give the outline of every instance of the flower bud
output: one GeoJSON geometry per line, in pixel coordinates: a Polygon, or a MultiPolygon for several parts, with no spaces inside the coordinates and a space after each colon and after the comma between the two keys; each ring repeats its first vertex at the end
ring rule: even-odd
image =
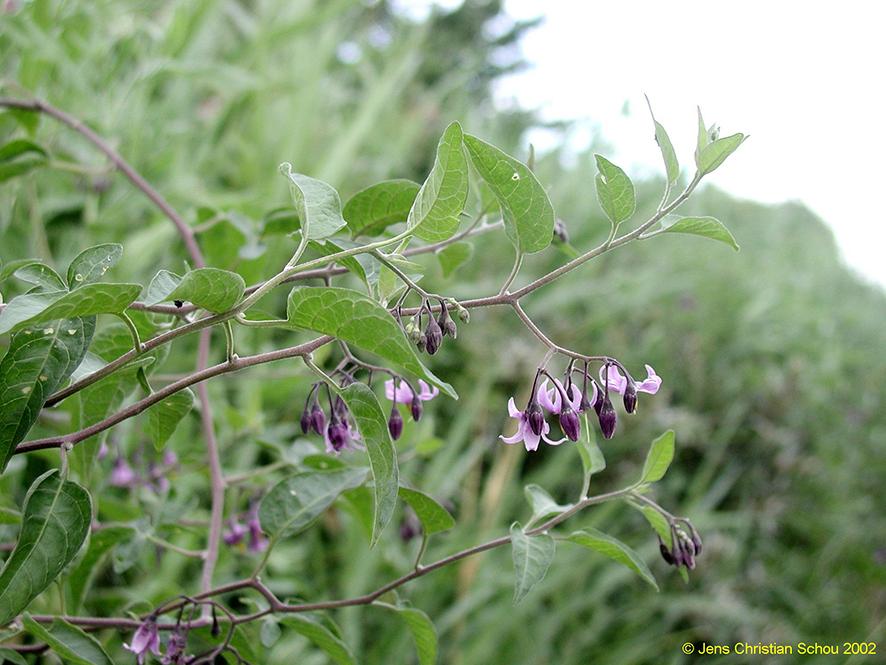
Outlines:
{"type": "Polygon", "coordinates": [[[420,399],[418,395],[413,392],[412,400],[410,406],[411,413],[414,421],[418,422],[422,415],[423,411],[423,407],[420,399]]]}
{"type": "Polygon", "coordinates": [[[462,306],[458,304],[457,310],[457,314],[460,320],[465,324],[469,323],[470,319],[470,314],[468,310],[462,306]]]}
{"type": "Polygon", "coordinates": [[[338,419],[331,420],[327,431],[327,435],[331,446],[337,452],[341,451],[345,446],[347,442],[347,426],[338,419]]]}
{"type": "Polygon", "coordinates": [[[667,564],[672,565],[675,563],[674,558],[669,550],[663,540],[659,536],[660,548],[660,552],[662,557],[666,562],[667,564]]]}
{"type": "Polygon", "coordinates": [[[418,352],[420,353],[425,351],[427,347],[427,335],[421,334],[416,344],[418,352]]]}
{"type": "Polygon", "coordinates": [[[452,320],[449,313],[445,302],[441,301],[441,311],[438,317],[437,322],[441,329],[444,336],[449,336],[454,339],[457,337],[457,328],[455,324],[452,320]]]}
{"type": "Polygon", "coordinates": [[[636,385],[633,379],[628,374],[623,399],[625,408],[628,414],[635,413],[637,402],[637,392],[636,385]]]}
{"type": "Polygon", "coordinates": [[[305,407],[301,415],[300,422],[300,426],[303,434],[307,434],[312,427],[311,414],[311,406],[309,402],[306,402],[305,407]]]}
{"type": "Polygon", "coordinates": [[[533,394],[525,410],[525,414],[531,430],[537,436],[541,436],[544,428],[544,413],[541,406],[537,400],[536,396],[533,394]]]}
{"type": "Polygon", "coordinates": [[[430,355],[434,355],[442,344],[443,332],[439,324],[432,318],[430,318],[425,330],[426,346],[427,351],[430,355]]]}
{"type": "Polygon", "coordinates": [[[700,555],[702,550],[702,542],[699,535],[695,529],[690,524],[692,542],[694,547],[696,556],[700,555]]]}
{"type": "MultiPolygon", "coordinates": [[[[212,606],[212,616],[211,635],[216,638],[221,632],[221,628],[217,616],[215,606],[212,606]]],[[[172,637],[178,634],[177,632],[170,636],[170,646],[172,642],[172,637]]]]}
{"type": "Polygon", "coordinates": [[[564,221],[558,218],[554,220],[553,233],[553,237],[560,241],[562,243],[569,243],[569,237],[567,229],[564,221]]]}
{"type": "Polygon", "coordinates": [[[602,402],[597,412],[602,433],[605,439],[611,439],[614,434],[617,422],[617,418],[615,410],[607,393],[602,397],[602,402]]]}
{"type": "Polygon", "coordinates": [[[388,427],[392,440],[396,441],[401,437],[403,429],[404,423],[403,419],[396,404],[398,403],[394,402],[388,422],[388,427]]]}
{"type": "Polygon", "coordinates": [[[310,426],[317,434],[322,436],[325,428],[325,415],[319,403],[319,399],[315,398],[311,408],[310,421],[310,426]]]}
{"type": "Polygon", "coordinates": [[[580,438],[581,427],[579,418],[575,411],[567,405],[560,412],[559,420],[560,426],[563,432],[570,441],[576,441],[580,438]]]}

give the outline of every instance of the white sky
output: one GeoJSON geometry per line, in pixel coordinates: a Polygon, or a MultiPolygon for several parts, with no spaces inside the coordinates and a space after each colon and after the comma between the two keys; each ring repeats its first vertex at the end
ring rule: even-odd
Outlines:
{"type": "MultiPolygon", "coordinates": [[[[769,202],[800,199],[832,226],[848,263],[872,280],[886,285],[886,213],[878,204],[886,171],[886,130],[882,126],[886,72],[886,40],[883,36],[884,11],[879,3],[855,0],[827,3],[746,0],[742,2],[635,0],[616,2],[568,0],[505,0],[507,12],[518,19],[546,15],[545,23],[525,36],[523,52],[536,68],[503,81],[498,92],[502,101],[514,97],[524,106],[543,108],[546,119],[586,118],[589,133],[595,123],[618,152],[614,159],[625,169],[662,166],[643,95],[648,94],[657,118],[668,131],[684,169],[692,167],[696,133],[696,105],[700,106],[707,124],[719,123],[723,136],[738,132],[752,135],[724,165],[704,179],[740,197],[769,202]],[[627,99],[632,113],[626,117],[621,112],[627,99]]],[[[429,5],[428,0],[402,0],[402,5],[429,5]]],[[[437,4],[457,7],[459,0],[446,0],[437,4]]]]}

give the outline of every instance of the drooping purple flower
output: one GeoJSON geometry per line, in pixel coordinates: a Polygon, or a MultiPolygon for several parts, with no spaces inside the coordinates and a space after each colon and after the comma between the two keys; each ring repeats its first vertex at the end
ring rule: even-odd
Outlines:
{"type": "Polygon", "coordinates": [[[222,538],[226,545],[231,546],[239,544],[243,539],[248,530],[246,526],[242,524],[239,520],[232,517],[229,521],[229,526],[222,534],[222,538]]]}
{"type": "Polygon", "coordinates": [[[161,658],[161,662],[165,665],[179,665],[186,662],[185,649],[187,645],[187,637],[183,634],[175,630],[170,635],[166,654],[161,658]]]}
{"type": "Polygon", "coordinates": [[[138,477],[136,473],[128,463],[124,457],[118,456],[115,461],[110,477],[109,484],[116,487],[128,487],[138,483],[138,477]]]}
{"type": "Polygon", "coordinates": [[[364,446],[360,445],[362,438],[356,430],[345,420],[341,420],[336,416],[329,424],[325,431],[324,436],[326,447],[326,452],[329,454],[339,455],[342,450],[365,450],[364,446]]]}
{"type": "Polygon", "coordinates": [[[267,549],[269,542],[262,531],[258,515],[258,503],[255,503],[250,511],[250,516],[247,524],[250,535],[250,540],[248,546],[248,551],[254,553],[263,551],[267,549]]]}
{"type": "MultiPolygon", "coordinates": [[[[618,368],[614,365],[608,365],[608,389],[619,394],[624,395],[629,382],[627,378],[622,375],[618,368]]],[[[650,394],[656,394],[661,386],[662,380],[655,372],[653,368],[647,364],[645,365],[647,372],[647,377],[643,382],[638,384],[634,383],[637,392],[644,392],[650,394]]],[[[600,369],[600,376],[601,384],[606,384],[606,367],[600,369]]]]}
{"type": "Polygon", "coordinates": [[[581,427],[577,412],[581,407],[582,394],[574,383],[570,385],[569,395],[559,380],[554,379],[555,387],[551,391],[547,390],[548,379],[545,379],[539,388],[539,402],[553,414],[559,414],[559,420],[562,431],[570,441],[577,441],[580,436],[581,427]]]}
{"type": "Polygon", "coordinates": [[[537,450],[540,440],[543,439],[548,443],[552,445],[558,445],[565,441],[565,438],[558,441],[551,440],[547,435],[550,430],[548,422],[542,421],[542,429],[540,434],[536,434],[531,427],[529,419],[525,412],[520,412],[516,407],[513,397],[510,397],[508,404],[508,409],[511,417],[519,419],[518,431],[513,436],[509,437],[499,436],[505,443],[514,444],[523,441],[528,452],[537,450]]]}
{"type": "Polygon", "coordinates": [[[418,383],[420,388],[420,392],[414,394],[412,389],[406,381],[401,379],[398,386],[395,391],[393,378],[385,381],[385,394],[387,399],[406,404],[411,404],[416,396],[419,401],[427,401],[435,397],[440,393],[438,387],[430,387],[424,380],[419,379],[418,383]]]}
{"type": "Polygon", "coordinates": [[[161,655],[160,646],[160,639],[155,617],[151,615],[136,631],[133,637],[131,645],[123,644],[124,648],[133,652],[137,655],[139,665],[143,664],[145,660],[148,650],[159,657],[161,655]]]}

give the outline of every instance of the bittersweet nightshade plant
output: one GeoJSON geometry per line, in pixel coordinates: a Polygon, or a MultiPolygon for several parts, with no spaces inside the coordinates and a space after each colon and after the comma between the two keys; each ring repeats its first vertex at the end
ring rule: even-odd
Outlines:
{"type": "MultiPolygon", "coordinates": [[[[741,134],[720,138],[700,125],[695,172],[680,195],[670,194],[681,173],[665,130],[654,122],[668,178],[660,205],[646,221],[632,222],[637,208],[633,183],[621,168],[597,154],[596,198],[609,223],[606,240],[582,253],[569,244],[568,222],[558,219],[545,189],[530,167],[453,123],[441,135],[430,171],[421,184],[398,179],[369,186],[344,203],[334,187],[283,164],[279,167],[290,196],[283,215],[268,214],[261,233],[290,237],[295,250],[252,287],[239,272],[209,265],[196,232],[136,170],[84,123],[40,100],[0,98],[0,107],[49,115],[86,138],[169,218],[188,253],[188,270],[175,261],[141,283],[115,283],[105,274],[123,259],[123,245],[111,242],[83,249],[61,274],[44,262],[25,259],[8,273],[29,285],[0,310],[0,335],[10,335],[0,371],[0,471],[16,456],[53,448],[59,450],[60,464],[35,480],[20,507],[21,533],[0,574],[0,625],[21,617],[26,630],[53,649],[53,636],[43,626],[65,610],[46,589],[58,579],[84,610],[65,631],[101,651],[104,647],[83,628],[136,630],[128,649],[143,663],[149,654],[160,655],[160,631],[170,631],[165,662],[212,663],[226,653],[245,663],[236,646],[237,631],[262,620],[262,642],[273,643],[281,625],[303,634],[339,662],[354,662],[343,636],[308,613],[372,603],[404,615],[420,647],[422,665],[434,662],[437,640],[430,619],[419,610],[382,603],[406,583],[483,550],[511,545],[516,573],[515,603],[542,581],[556,554],[555,536],[614,558],[655,587],[655,580],[642,558],[623,542],[591,528],[564,535],[554,530],[577,512],[606,501],[623,500],[642,512],[662,541],[661,555],[683,571],[694,568],[702,541],[687,519],[674,517],[647,496],[650,486],[662,478],[674,457],[674,433],[668,431],[652,443],[640,479],[621,489],[589,497],[590,477],[605,467],[604,455],[581,420],[593,406],[605,439],[613,437],[617,420],[609,392],[624,395],[626,412],[635,413],[637,392],[657,393],[662,381],[647,364],[647,378],[638,385],[620,362],[603,349],[572,350],[556,344],[522,306],[522,299],[606,252],[666,233],[694,234],[738,247],[729,232],[714,218],[674,217],[674,212],[744,139],[741,134]],[[426,421],[405,433],[399,405],[408,403],[413,420],[420,421],[427,402],[441,394],[458,397],[442,370],[431,364],[445,337],[457,339],[453,312],[467,325],[471,310],[502,306],[527,328],[514,331],[538,346],[538,368],[523,412],[510,397],[507,412],[517,420],[517,433],[500,439],[534,453],[542,440],[553,446],[576,442],[545,454],[578,455],[585,473],[574,503],[561,507],[538,486],[526,487],[533,514],[523,526],[515,521],[510,532],[422,565],[429,541],[457,526],[446,505],[410,482],[412,460],[433,427],[426,421]],[[328,590],[349,587],[335,583],[316,591],[306,580],[297,595],[314,596],[301,604],[280,599],[296,593],[278,578],[275,548],[310,528],[327,528],[324,513],[334,505],[348,505],[371,547],[404,546],[387,529],[403,500],[419,525],[402,518],[401,539],[423,536],[413,564],[402,568],[400,555],[385,560],[391,581],[361,596],[328,600],[328,590]],[[303,403],[286,401],[291,430],[257,453],[258,442],[237,436],[219,441],[208,381],[226,374],[286,358],[299,360],[299,371],[313,381],[303,403]],[[94,567],[122,541],[112,537],[148,539],[167,555],[187,557],[200,572],[179,597],[142,600],[150,610],[137,620],[126,616],[127,605],[117,604],[114,617],[89,616],[88,594],[94,567]],[[430,291],[421,258],[437,260],[444,274],[471,258],[471,238],[501,231],[514,247],[513,269],[498,289],[460,299],[430,291]],[[140,520],[120,508],[120,523],[93,509],[91,496],[107,486],[154,489],[150,513],[140,520]],[[171,343],[197,333],[195,370],[160,381],[155,373],[171,343]],[[206,464],[179,463],[173,452],[176,428],[194,409],[206,464]],[[77,416],[43,439],[24,440],[42,409],[64,404],[77,416]],[[545,251],[554,243],[571,258],[533,281],[520,272],[526,255],[545,251]],[[218,571],[226,545],[243,549],[246,536],[254,561],[238,580],[218,571]],[[255,355],[243,355],[245,329],[277,328],[255,355]],[[111,470],[94,465],[109,430],[118,453],[111,470]],[[210,628],[211,646],[185,657],[194,630],[210,628]],[[206,490],[180,498],[175,480],[182,473],[206,490]],[[271,291],[294,281],[284,306],[272,314],[271,291]],[[544,411],[557,416],[565,438],[552,440],[544,411]],[[101,550],[76,558],[92,529],[101,550]],[[24,616],[36,597],[56,614],[24,616]],[[233,470],[239,459],[255,460],[272,457],[267,466],[233,470]],[[285,346],[293,328],[315,337],[285,346]],[[553,379],[547,367],[565,362],[565,380],[553,379]],[[247,591],[258,595],[260,604],[233,601],[247,591]],[[116,427],[136,417],[143,428],[116,427]],[[251,495],[245,512],[230,508],[251,495]],[[599,386],[588,373],[601,364],[599,386]],[[392,402],[387,418],[379,393],[392,402]],[[179,528],[194,539],[176,541],[179,528]],[[200,520],[181,516],[194,508],[200,520]],[[217,349],[209,331],[219,330],[217,349]],[[380,389],[377,376],[391,376],[380,389]]],[[[0,161],[24,154],[49,155],[49,149],[20,136],[0,148],[0,161]]],[[[236,424],[251,418],[231,408],[226,415],[236,424]]],[[[257,231],[246,256],[261,249],[257,231]]],[[[136,552],[127,563],[134,569],[140,562],[136,552]]],[[[500,427],[499,413],[486,419],[500,427]]]]}

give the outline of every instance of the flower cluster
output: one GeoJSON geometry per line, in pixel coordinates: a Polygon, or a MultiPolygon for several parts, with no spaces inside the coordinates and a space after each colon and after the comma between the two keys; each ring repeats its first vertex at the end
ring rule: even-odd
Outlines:
{"type": "Polygon", "coordinates": [[[361,437],[355,425],[351,423],[350,413],[343,399],[337,395],[333,398],[327,386],[327,397],[330,405],[329,422],[319,402],[319,389],[322,383],[315,383],[312,387],[300,419],[300,424],[303,435],[312,430],[324,437],[327,453],[337,455],[343,450],[364,450],[361,437]]]}
{"type": "Polygon", "coordinates": [[[469,321],[469,311],[452,299],[446,300],[440,299],[440,312],[436,320],[426,299],[415,316],[404,328],[404,332],[416,346],[419,352],[427,351],[431,355],[436,354],[445,336],[449,336],[454,340],[457,336],[457,326],[450,316],[449,307],[455,308],[461,321],[465,323],[469,321]],[[427,316],[427,322],[422,331],[422,323],[425,316],[427,316]]]}
{"type": "Polygon", "coordinates": [[[675,523],[671,522],[671,536],[672,546],[670,550],[659,535],[660,551],[663,558],[668,564],[678,567],[684,566],[689,570],[694,570],[696,566],[695,559],[702,552],[702,542],[698,533],[688,520],[678,518],[691,530],[689,535],[679,526],[675,523]]]}
{"type": "MultiPolygon", "coordinates": [[[[174,452],[168,449],[164,452],[160,461],[152,461],[147,464],[140,453],[135,456],[134,463],[141,471],[136,471],[126,458],[118,452],[109,478],[109,485],[116,487],[123,487],[134,488],[145,486],[160,494],[167,492],[171,486],[167,473],[178,467],[178,458],[174,452]]],[[[99,461],[108,455],[107,444],[103,444],[98,453],[99,461]]]]}
{"type": "Polygon", "coordinates": [[[416,422],[421,418],[423,411],[422,402],[430,400],[439,394],[439,389],[430,386],[423,380],[417,381],[421,391],[415,391],[413,385],[401,377],[396,380],[392,379],[385,382],[385,394],[388,400],[392,400],[392,407],[388,423],[388,429],[393,440],[398,440],[402,434],[403,426],[403,420],[398,408],[398,404],[409,404],[412,417],[416,422]],[[399,383],[395,389],[395,382],[399,383]]]}
{"type": "Polygon", "coordinates": [[[229,517],[228,526],[222,534],[222,538],[227,546],[239,546],[242,550],[244,541],[248,533],[249,539],[246,550],[251,553],[261,552],[267,549],[269,543],[261,528],[258,515],[259,502],[254,501],[246,513],[229,517]],[[241,520],[246,520],[245,525],[241,520]]]}
{"type": "MultiPolygon", "coordinates": [[[[143,665],[149,651],[157,656],[161,656],[159,631],[156,621],[156,615],[152,613],[136,631],[130,644],[123,644],[124,648],[136,654],[138,664],[143,665]]],[[[187,637],[179,625],[170,634],[166,654],[162,656],[161,661],[164,665],[181,665],[192,660],[193,656],[189,657],[184,654],[187,646],[187,637]]]]}
{"type": "Polygon", "coordinates": [[[553,379],[554,388],[549,389],[549,377],[538,386],[539,377],[547,372],[541,368],[538,372],[526,408],[522,412],[517,409],[513,396],[507,404],[510,416],[519,420],[518,431],[511,437],[499,437],[508,444],[523,442],[528,451],[536,451],[541,439],[552,445],[558,445],[566,439],[577,441],[580,436],[581,426],[578,414],[593,408],[597,415],[603,436],[608,439],[614,435],[617,421],[616,413],[610,398],[610,392],[623,395],[625,408],[628,413],[636,413],[638,391],[655,395],[661,384],[661,380],[650,366],[646,364],[647,378],[638,385],[626,370],[623,376],[616,364],[606,364],[600,371],[600,385],[588,374],[586,365],[582,372],[582,390],[571,379],[571,370],[568,374],[566,385],[557,379],[553,379]],[[552,414],[558,416],[560,427],[566,438],[555,441],[547,437],[551,426],[546,422],[542,407],[552,414]]]}

